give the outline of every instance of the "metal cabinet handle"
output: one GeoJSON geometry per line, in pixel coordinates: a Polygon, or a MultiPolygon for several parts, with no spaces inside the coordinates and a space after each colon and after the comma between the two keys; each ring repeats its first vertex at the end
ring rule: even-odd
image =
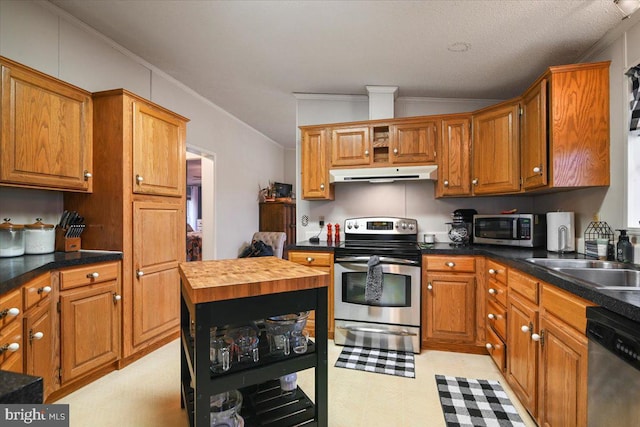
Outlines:
{"type": "Polygon", "coordinates": [[[90,279],[95,279],[99,277],[99,273],[97,272],[87,273],[86,277],[90,279]]]}
{"type": "Polygon", "coordinates": [[[113,294],[113,299],[114,303],[116,303],[122,299],[121,295],[120,295],[116,293],[113,294]]]}
{"type": "Polygon", "coordinates": [[[141,270],[137,270],[136,273],[136,277],[139,278],[143,276],[144,274],[145,273],[141,270]]]}
{"type": "Polygon", "coordinates": [[[310,263],[314,261],[315,259],[311,257],[308,257],[307,256],[306,261],[310,263]]]}
{"type": "Polygon", "coordinates": [[[476,178],[472,180],[472,184],[474,185],[478,185],[478,179],[476,178]]]}
{"type": "Polygon", "coordinates": [[[497,291],[495,289],[491,288],[489,288],[488,291],[491,295],[493,295],[497,294],[497,291]]]}
{"type": "Polygon", "coordinates": [[[144,178],[140,175],[137,174],[136,177],[136,181],[139,185],[140,184],[144,181],[144,178]]]}
{"type": "Polygon", "coordinates": [[[5,344],[6,345],[0,347],[0,354],[1,354],[7,351],[11,352],[15,352],[19,350],[21,348],[20,347],[19,343],[17,343],[13,342],[15,343],[5,344]]]}
{"type": "Polygon", "coordinates": [[[84,180],[87,181],[92,177],[92,175],[89,171],[85,170],[83,176],[84,176],[84,180]]]}
{"type": "Polygon", "coordinates": [[[365,150],[364,154],[366,155],[364,156],[369,156],[369,150],[365,150]]]}
{"type": "Polygon", "coordinates": [[[488,318],[492,320],[496,319],[496,316],[494,314],[490,313],[487,316],[488,318]]]}
{"type": "Polygon", "coordinates": [[[325,189],[325,185],[323,182],[320,186],[320,189],[323,190],[325,189]]]}
{"type": "Polygon", "coordinates": [[[29,334],[29,340],[31,341],[35,340],[39,340],[43,338],[44,336],[43,332],[36,332],[30,331],[29,334]]]}
{"type": "Polygon", "coordinates": [[[0,319],[2,319],[4,317],[9,316],[14,317],[20,314],[20,309],[16,308],[17,307],[13,307],[11,308],[5,309],[1,311],[0,312],[0,319]]]}
{"type": "Polygon", "coordinates": [[[497,274],[497,270],[491,268],[491,269],[488,270],[489,274],[493,275],[497,274]]]}
{"type": "Polygon", "coordinates": [[[542,169],[540,168],[542,167],[537,166],[533,168],[533,172],[536,173],[540,173],[542,169]]]}
{"type": "Polygon", "coordinates": [[[47,294],[51,292],[52,288],[49,286],[43,286],[45,287],[38,288],[37,293],[40,294],[47,294]]]}
{"type": "Polygon", "coordinates": [[[444,187],[448,187],[449,185],[449,181],[447,180],[446,179],[443,183],[444,187]]]}
{"type": "Polygon", "coordinates": [[[493,344],[489,343],[486,343],[485,346],[488,350],[490,350],[494,348],[493,344]]]}
{"type": "Polygon", "coordinates": [[[393,152],[394,154],[398,154],[398,149],[396,148],[394,148],[393,152]]]}
{"type": "Polygon", "coordinates": [[[433,288],[433,287],[430,281],[427,286],[428,291],[429,290],[432,290],[433,288]]]}
{"type": "Polygon", "coordinates": [[[451,268],[455,267],[456,264],[453,262],[450,261],[445,263],[446,266],[451,268]]]}

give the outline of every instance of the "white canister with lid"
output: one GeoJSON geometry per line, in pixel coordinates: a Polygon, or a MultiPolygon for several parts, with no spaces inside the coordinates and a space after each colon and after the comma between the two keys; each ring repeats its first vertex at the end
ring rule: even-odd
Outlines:
{"type": "Polygon", "coordinates": [[[25,225],[25,254],[45,254],[54,252],[55,248],[55,229],[53,224],[45,224],[42,222],[42,218],[36,218],[36,223],[25,225]]]}
{"type": "Polygon", "coordinates": [[[24,237],[24,226],[10,223],[10,218],[4,218],[4,223],[0,224],[0,257],[10,257],[23,255],[25,250],[24,237]]]}

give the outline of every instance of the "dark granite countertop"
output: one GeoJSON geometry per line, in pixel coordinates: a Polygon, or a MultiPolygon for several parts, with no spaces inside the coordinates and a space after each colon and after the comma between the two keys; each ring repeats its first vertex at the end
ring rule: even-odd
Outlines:
{"type": "Polygon", "coordinates": [[[35,278],[41,274],[51,270],[74,266],[122,259],[122,252],[110,251],[92,251],[82,250],[77,252],[56,252],[48,254],[36,255],[27,255],[16,257],[0,258],[0,294],[3,294],[22,285],[30,280],[35,278]]]}
{"type": "Polygon", "coordinates": [[[38,404],[43,404],[43,378],[6,371],[0,371],[0,403],[5,404],[29,403],[38,404]]]}
{"type": "MultiPolygon", "coordinates": [[[[635,321],[640,322],[640,290],[620,291],[597,289],[579,282],[550,269],[525,261],[526,258],[587,258],[582,254],[574,253],[561,255],[542,249],[520,248],[485,245],[453,246],[447,243],[438,243],[431,245],[420,243],[422,255],[430,255],[440,254],[486,256],[509,267],[516,268],[521,271],[576,295],[635,321]]],[[[315,244],[308,241],[303,241],[290,246],[286,249],[332,251],[338,246],[334,242],[330,245],[325,240],[315,244]]]]}

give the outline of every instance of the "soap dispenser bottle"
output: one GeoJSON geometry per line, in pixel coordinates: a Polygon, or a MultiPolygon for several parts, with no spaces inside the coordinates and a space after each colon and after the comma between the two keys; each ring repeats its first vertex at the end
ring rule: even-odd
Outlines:
{"type": "Polygon", "coordinates": [[[616,252],[616,258],[618,262],[632,263],[634,259],[633,251],[634,251],[632,243],[629,240],[629,236],[627,236],[627,230],[620,229],[620,235],[617,243],[616,252]]]}

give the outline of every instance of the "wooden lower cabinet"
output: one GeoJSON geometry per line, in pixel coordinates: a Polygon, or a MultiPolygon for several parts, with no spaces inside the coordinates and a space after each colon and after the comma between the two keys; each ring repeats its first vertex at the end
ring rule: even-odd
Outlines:
{"type": "Polygon", "coordinates": [[[22,315],[19,315],[12,323],[0,329],[0,370],[10,371],[19,373],[23,373],[23,344],[22,315]]]}
{"type": "MultiPolygon", "coordinates": [[[[333,261],[333,253],[329,252],[311,251],[288,251],[288,257],[289,261],[310,267],[330,274],[330,283],[328,289],[328,337],[333,340],[335,331],[334,312],[334,287],[333,280],[334,276],[333,261]]],[[[311,335],[315,329],[315,312],[312,311],[307,321],[306,329],[311,335]]]]}
{"type": "Polygon", "coordinates": [[[25,314],[24,325],[24,349],[25,363],[24,372],[29,375],[37,376],[43,378],[43,398],[45,401],[50,394],[58,388],[58,383],[56,378],[55,365],[57,359],[54,354],[55,347],[53,322],[54,318],[52,310],[51,299],[50,298],[30,310],[25,314]]]}

